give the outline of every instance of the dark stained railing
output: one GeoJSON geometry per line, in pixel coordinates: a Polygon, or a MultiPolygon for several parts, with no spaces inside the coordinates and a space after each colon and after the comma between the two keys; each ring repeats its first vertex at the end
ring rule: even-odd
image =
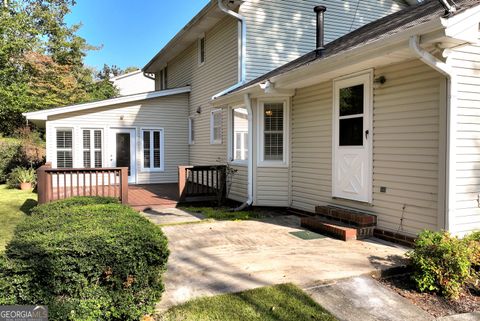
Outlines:
{"type": "Polygon", "coordinates": [[[128,168],[124,167],[118,168],[96,168],[92,169],[78,168],[70,168],[66,169],[52,168],[50,162],[37,169],[38,188],[38,204],[44,204],[52,201],[64,199],[76,196],[101,196],[118,198],[125,205],[128,201],[128,168]]]}
{"type": "Polygon", "coordinates": [[[220,203],[224,200],[226,189],[226,165],[213,165],[211,166],[179,166],[179,198],[180,202],[216,201],[220,203]]]}

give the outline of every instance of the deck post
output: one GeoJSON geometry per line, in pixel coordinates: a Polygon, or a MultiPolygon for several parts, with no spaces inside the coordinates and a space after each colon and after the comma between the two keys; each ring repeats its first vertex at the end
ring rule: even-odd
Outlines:
{"type": "Polygon", "coordinates": [[[48,203],[51,199],[51,192],[52,188],[51,183],[51,177],[46,171],[51,168],[51,163],[48,162],[37,169],[36,174],[37,172],[37,186],[38,200],[38,204],[43,204],[48,203]]]}
{"type": "Polygon", "coordinates": [[[185,200],[186,192],[187,174],[186,172],[187,166],[178,166],[178,186],[179,190],[178,192],[179,202],[181,202],[185,200]]]}
{"type": "Polygon", "coordinates": [[[122,167],[121,170],[120,186],[121,190],[121,203],[124,204],[128,204],[128,167],[122,167]]]}

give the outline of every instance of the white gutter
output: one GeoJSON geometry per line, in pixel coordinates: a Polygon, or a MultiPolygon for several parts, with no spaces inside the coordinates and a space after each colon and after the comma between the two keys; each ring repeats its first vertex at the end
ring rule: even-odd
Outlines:
{"type": "Polygon", "coordinates": [[[221,11],[225,12],[227,14],[232,16],[238,20],[239,28],[239,37],[238,41],[239,49],[239,57],[240,55],[239,64],[239,79],[238,83],[232,86],[213,96],[212,101],[223,95],[227,93],[240,87],[246,83],[246,37],[247,31],[245,18],[241,15],[233,11],[228,8],[223,4],[223,0],[218,0],[218,5],[221,11]]]}
{"type": "Polygon", "coordinates": [[[456,176],[455,170],[456,158],[456,144],[457,102],[458,85],[455,72],[450,66],[435,57],[420,47],[419,36],[415,35],[410,38],[409,45],[410,49],[417,55],[420,60],[447,77],[448,82],[447,89],[447,116],[446,159],[446,171],[445,194],[445,216],[444,229],[453,233],[452,227],[455,227],[454,221],[455,217],[455,205],[456,201],[455,192],[456,186],[455,182],[456,176]]]}

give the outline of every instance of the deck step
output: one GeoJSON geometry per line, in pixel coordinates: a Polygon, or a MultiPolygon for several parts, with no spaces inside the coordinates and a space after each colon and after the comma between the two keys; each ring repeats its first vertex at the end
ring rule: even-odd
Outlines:
{"type": "Polygon", "coordinates": [[[358,239],[358,229],[354,227],[350,227],[333,221],[329,221],[318,217],[301,217],[301,226],[315,232],[326,234],[340,239],[344,241],[349,241],[358,239]]]}
{"type": "Polygon", "coordinates": [[[375,227],[377,223],[377,217],[374,215],[354,210],[348,209],[332,206],[317,206],[315,209],[316,214],[321,217],[332,220],[348,224],[353,226],[362,228],[371,227],[375,227]]]}

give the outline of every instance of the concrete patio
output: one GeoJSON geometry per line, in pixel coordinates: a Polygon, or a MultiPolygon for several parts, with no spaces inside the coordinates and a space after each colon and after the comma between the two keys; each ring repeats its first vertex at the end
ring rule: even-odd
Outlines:
{"type": "Polygon", "coordinates": [[[376,239],[346,242],[327,238],[308,240],[303,240],[288,233],[300,230],[298,216],[283,216],[276,218],[259,221],[229,221],[171,226],[161,228],[169,239],[169,246],[171,253],[165,278],[166,290],[157,308],[161,312],[169,307],[200,296],[207,296],[230,292],[235,292],[268,285],[291,282],[303,287],[312,286],[332,280],[361,275],[404,264],[405,249],[376,239]]]}

